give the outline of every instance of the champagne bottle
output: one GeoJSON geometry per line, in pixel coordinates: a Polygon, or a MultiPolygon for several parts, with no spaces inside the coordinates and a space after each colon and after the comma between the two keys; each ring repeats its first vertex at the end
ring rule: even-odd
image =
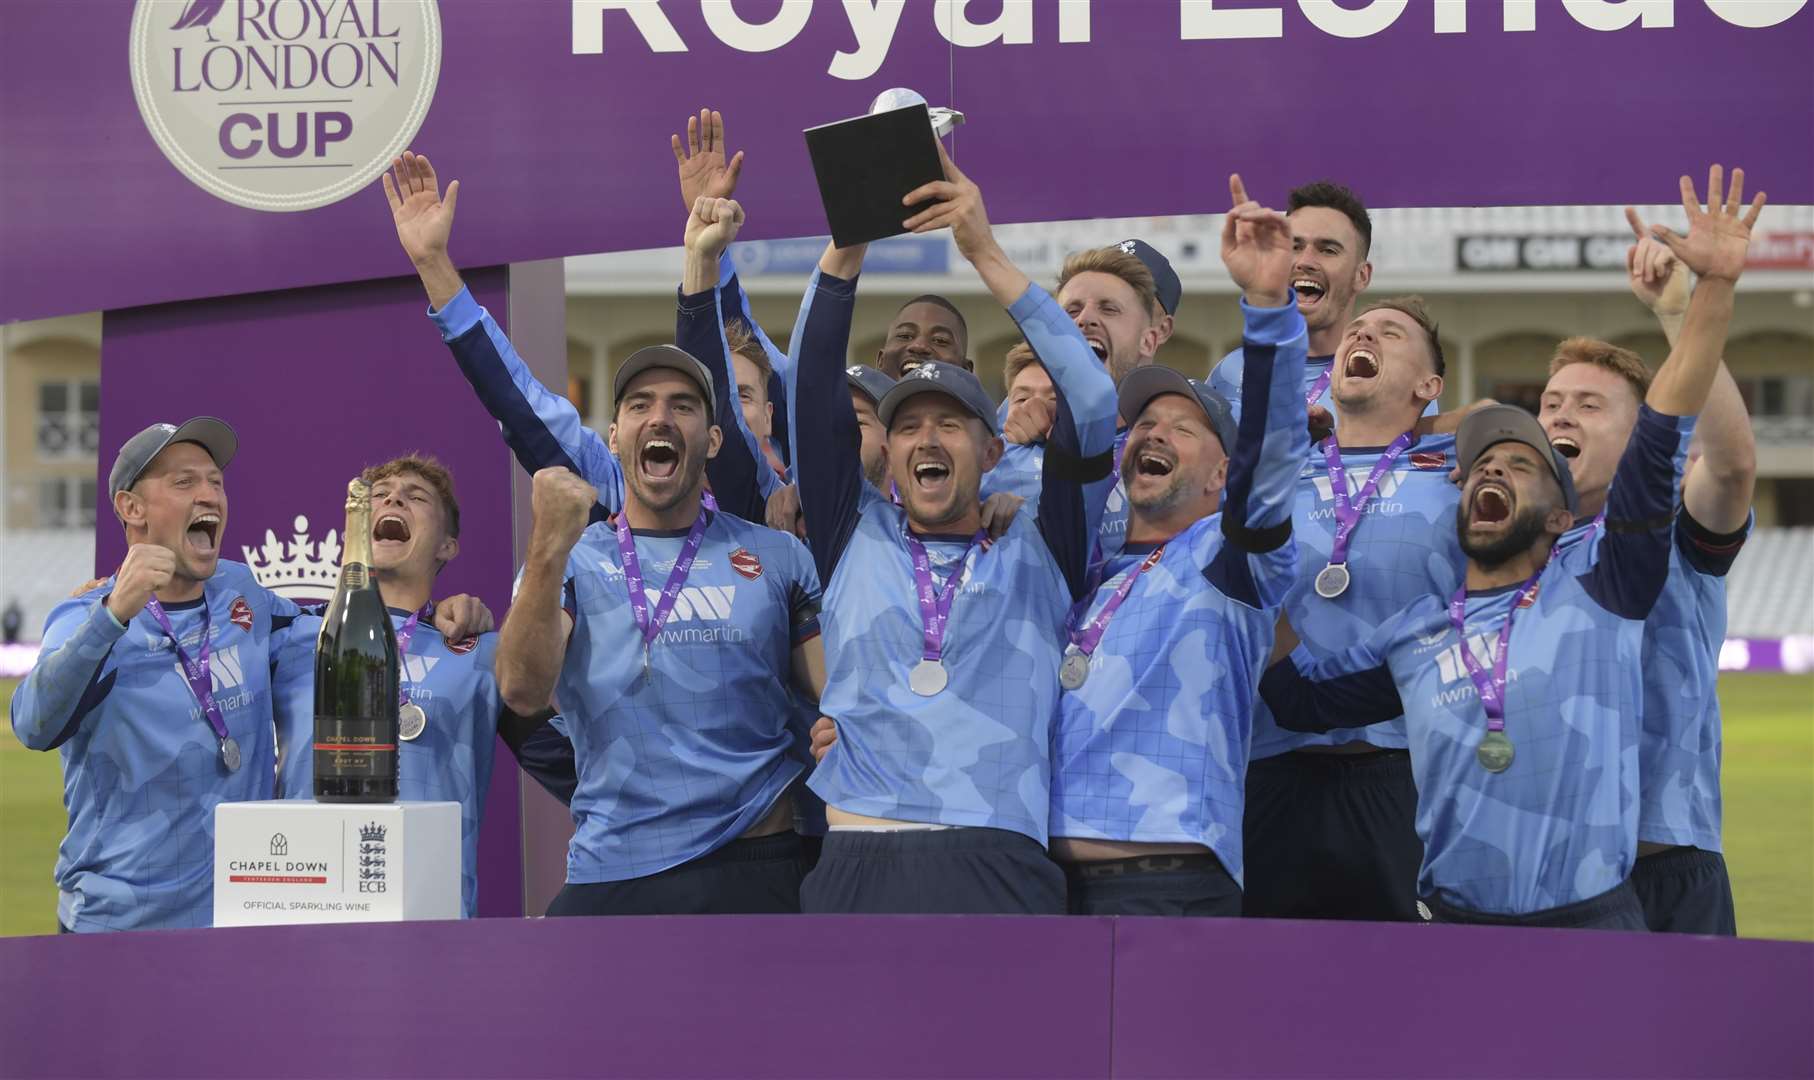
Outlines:
{"type": "Polygon", "coordinates": [[[326,802],[394,802],[398,796],[399,692],[399,653],[391,620],[372,573],[370,488],[357,479],[349,483],[340,577],[318,638],[315,674],[315,733],[313,768],[315,799],[326,802]]]}

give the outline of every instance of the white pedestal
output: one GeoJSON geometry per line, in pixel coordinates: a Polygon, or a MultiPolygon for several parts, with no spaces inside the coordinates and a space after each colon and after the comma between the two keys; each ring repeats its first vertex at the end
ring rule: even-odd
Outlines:
{"type": "Polygon", "coordinates": [[[461,826],[459,803],[330,804],[299,800],[222,803],[216,809],[213,920],[215,926],[452,919],[461,917],[461,826]]]}

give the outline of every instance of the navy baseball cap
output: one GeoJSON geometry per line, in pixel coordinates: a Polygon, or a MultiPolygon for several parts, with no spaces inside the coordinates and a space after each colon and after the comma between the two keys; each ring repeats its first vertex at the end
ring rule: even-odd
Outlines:
{"type": "Polygon", "coordinates": [[[1166,257],[1156,249],[1141,239],[1127,239],[1118,244],[1119,249],[1138,258],[1154,277],[1158,301],[1167,315],[1175,315],[1182,293],[1181,281],[1166,257]]]}
{"type": "Polygon", "coordinates": [[[1521,443],[1537,451],[1549,465],[1560,486],[1566,508],[1572,513],[1578,513],[1578,498],[1567,461],[1554,447],[1536,417],[1526,410],[1514,405],[1496,404],[1473,411],[1463,420],[1456,434],[1457,459],[1464,482],[1479,456],[1493,445],[1509,441],[1521,443]]]}
{"type": "Polygon", "coordinates": [[[892,385],[878,403],[878,415],[885,428],[891,426],[894,413],[908,398],[922,393],[937,392],[955,399],[984,423],[992,436],[998,434],[996,406],[974,374],[956,365],[933,361],[921,364],[892,385]]]}
{"type": "Polygon", "coordinates": [[[121,448],[110,471],[109,482],[110,500],[121,491],[130,489],[157,455],[169,445],[179,442],[194,442],[206,450],[218,468],[225,470],[236,454],[237,438],[232,428],[222,420],[212,417],[196,417],[177,425],[165,423],[153,424],[126,441],[121,448]]]}
{"type": "Polygon", "coordinates": [[[1173,369],[1155,363],[1136,368],[1122,379],[1117,389],[1117,401],[1120,415],[1132,422],[1154,398],[1167,394],[1178,394],[1193,398],[1203,410],[1226,455],[1233,455],[1238,427],[1228,402],[1206,383],[1190,379],[1173,369]]]}
{"type": "Polygon", "coordinates": [[[711,374],[703,364],[684,350],[672,345],[660,344],[644,347],[631,354],[618,369],[613,380],[613,404],[620,403],[628,383],[637,375],[652,368],[664,368],[676,371],[696,382],[702,391],[709,421],[716,424],[714,383],[711,374]]]}
{"type": "Polygon", "coordinates": [[[872,404],[879,404],[896,382],[877,368],[866,364],[856,364],[846,369],[847,381],[851,389],[858,391],[868,398],[872,404]]]}

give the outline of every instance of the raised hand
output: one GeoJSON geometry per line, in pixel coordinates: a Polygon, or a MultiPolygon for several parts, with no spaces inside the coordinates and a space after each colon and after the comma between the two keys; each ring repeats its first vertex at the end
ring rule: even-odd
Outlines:
{"type": "Polygon", "coordinates": [[[744,151],[738,151],[727,163],[725,153],[726,140],[722,115],[717,111],[702,109],[697,117],[689,116],[685,143],[679,135],[671,135],[671,147],[676,160],[683,204],[690,212],[701,197],[728,199],[734,194],[744,160],[744,151]]]}
{"type": "Polygon", "coordinates": [[[382,185],[392,212],[399,241],[411,260],[419,265],[434,259],[445,258],[455,212],[459,183],[456,179],[449,184],[445,199],[440,196],[436,173],[428,158],[406,151],[401,157],[394,159],[391,169],[382,175],[382,185]]]}
{"type": "Polygon", "coordinates": [[[1054,419],[1054,406],[1043,398],[1035,396],[1010,405],[1003,423],[1003,437],[1008,442],[1020,445],[1030,445],[1048,438],[1054,419]]]}
{"type": "Polygon", "coordinates": [[[1628,249],[1627,262],[1629,284],[1635,296],[1658,316],[1666,318],[1684,315],[1687,308],[1690,293],[1686,272],[1679,272],[1680,264],[1667,246],[1653,237],[1634,209],[1627,206],[1625,215],[1638,241],[1628,249]]]}
{"type": "Polygon", "coordinates": [[[792,534],[805,540],[805,526],[797,484],[788,484],[776,488],[767,501],[765,511],[766,524],[769,528],[792,534]]]}
{"type": "Polygon", "coordinates": [[[684,243],[687,250],[715,262],[734,239],[744,221],[744,213],[739,203],[732,199],[701,196],[693,204],[686,227],[684,243]]]}
{"type": "Polygon", "coordinates": [[[1691,178],[1683,176],[1680,180],[1681,195],[1688,222],[1688,235],[1684,237],[1662,225],[1654,224],[1649,227],[1651,234],[1667,246],[1682,263],[1700,277],[1736,282],[1743,271],[1752,229],[1766,201],[1765,193],[1757,193],[1747,212],[1743,204],[1744,173],[1742,169],[1733,169],[1731,186],[1722,203],[1723,168],[1716,164],[1710,168],[1706,209],[1702,209],[1691,178]]]}
{"type": "Polygon", "coordinates": [[[1234,174],[1228,179],[1232,205],[1224,220],[1221,245],[1221,257],[1235,283],[1241,288],[1248,303],[1256,307],[1282,307],[1291,299],[1290,277],[1293,258],[1291,230],[1286,218],[1250,199],[1239,174],[1234,174]]]}
{"type": "Polygon", "coordinates": [[[1026,501],[1023,497],[1007,492],[995,492],[983,502],[981,509],[981,525],[987,532],[991,540],[1000,540],[1006,533],[1026,501]]]}
{"type": "Polygon", "coordinates": [[[113,589],[106,602],[115,619],[125,625],[141,611],[152,596],[171,581],[176,567],[176,556],[170,549],[156,544],[139,543],[131,545],[116,576],[113,589]]]}
{"type": "Polygon", "coordinates": [[[597,500],[597,490],[576,474],[563,467],[547,467],[537,471],[532,478],[532,529],[534,542],[548,545],[548,550],[564,552],[571,550],[587,526],[592,506],[597,500]]]}
{"type": "Polygon", "coordinates": [[[435,603],[433,624],[448,642],[457,642],[472,636],[489,632],[495,629],[495,620],[490,610],[480,599],[469,594],[458,594],[435,603]]]}
{"type": "Polygon", "coordinates": [[[913,233],[926,233],[949,227],[960,253],[973,263],[993,245],[993,238],[980,190],[952,161],[942,144],[935,141],[946,179],[922,185],[903,198],[903,206],[911,206],[933,199],[935,204],[906,219],[902,226],[913,233]]]}

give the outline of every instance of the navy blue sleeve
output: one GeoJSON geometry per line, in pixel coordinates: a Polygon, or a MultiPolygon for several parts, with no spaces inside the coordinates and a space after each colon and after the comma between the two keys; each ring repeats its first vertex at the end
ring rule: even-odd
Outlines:
{"type": "Polygon", "coordinates": [[[865,484],[860,457],[861,436],[848,389],[845,366],[856,292],[856,279],[846,280],[815,271],[803,302],[799,331],[791,345],[792,360],[788,374],[788,399],[793,445],[796,451],[795,472],[809,545],[821,583],[827,584],[860,519],[865,484]]]}
{"type": "Polygon", "coordinates": [[[1340,728],[1365,726],[1403,716],[1403,708],[1389,669],[1382,663],[1361,670],[1315,679],[1300,671],[1295,654],[1271,665],[1262,677],[1259,689],[1277,724],[1285,730],[1318,733],[1340,728]]]}
{"type": "Polygon", "coordinates": [[[706,475],[720,510],[761,525],[766,520],[766,500],[760,489],[759,469],[768,470],[744,421],[737,392],[734,366],[730,360],[716,290],[689,295],[680,294],[677,305],[676,342],[681,349],[701,361],[712,375],[714,398],[713,407],[715,422],[722,434],[720,450],[707,462],[706,475]]]}
{"type": "Polygon", "coordinates": [[[1676,545],[1686,565],[1707,576],[1722,577],[1728,573],[1744,544],[1754,523],[1754,516],[1736,531],[1729,533],[1715,533],[1700,523],[1684,507],[1678,512],[1674,534],[1676,545]]]}
{"type": "Polygon", "coordinates": [[[430,313],[465,376],[489,414],[498,422],[504,438],[520,466],[532,475],[541,468],[565,467],[598,489],[599,503],[593,509],[591,520],[601,520],[622,506],[624,484],[621,466],[601,437],[585,426],[576,409],[565,398],[551,392],[537,381],[490,315],[464,289],[440,311],[430,313]]]}
{"type": "Polygon", "coordinates": [[[1694,417],[1669,417],[1643,405],[1614,477],[1607,504],[1604,531],[1593,566],[1578,578],[1589,595],[1606,610],[1623,618],[1641,620],[1649,615],[1667,580],[1670,545],[1682,459],[1694,425],[1694,417]]]}
{"type": "Polygon", "coordinates": [[[785,372],[787,368],[786,354],[777,348],[752,314],[747,298],[736,275],[728,270],[730,263],[727,252],[720,263],[719,306],[723,316],[739,319],[746,325],[768,355],[771,367],[767,392],[773,411],[773,420],[770,441],[785,462],[791,466],[793,460],[789,429],[785,372]]]}
{"type": "Polygon", "coordinates": [[[550,711],[526,719],[506,710],[500,718],[498,733],[523,770],[564,805],[570,805],[578,783],[575,752],[571,741],[549,722],[554,714],[550,711]]]}

